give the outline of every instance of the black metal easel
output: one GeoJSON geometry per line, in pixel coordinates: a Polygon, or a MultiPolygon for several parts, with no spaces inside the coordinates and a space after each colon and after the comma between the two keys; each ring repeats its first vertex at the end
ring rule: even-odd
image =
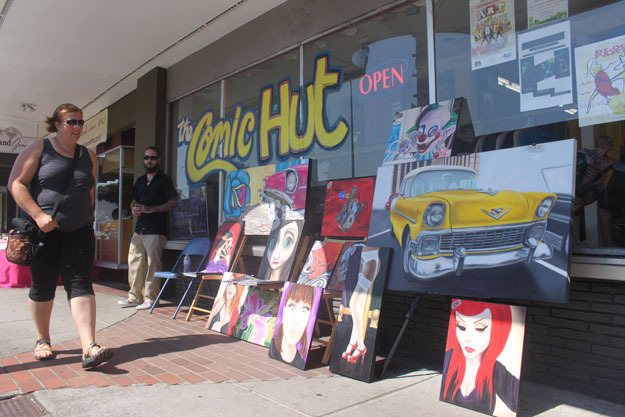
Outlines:
{"type": "Polygon", "coordinates": [[[397,349],[405,331],[414,314],[414,312],[417,308],[420,302],[421,298],[421,294],[417,294],[407,309],[404,322],[396,338],[390,351],[385,360],[384,365],[382,371],[380,375],[380,379],[383,378],[390,363],[397,349]]]}

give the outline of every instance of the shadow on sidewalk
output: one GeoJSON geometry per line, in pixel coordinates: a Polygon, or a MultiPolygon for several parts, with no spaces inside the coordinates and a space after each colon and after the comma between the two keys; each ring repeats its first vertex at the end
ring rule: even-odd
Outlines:
{"type": "MultiPolygon", "coordinates": [[[[184,335],[161,338],[151,338],[137,343],[133,343],[114,348],[114,357],[105,364],[95,369],[96,370],[108,374],[124,374],[129,372],[116,366],[136,361],[142,359],[147,359],[169,354],[187,352],[210,345],[236,342],[239,340],[233,338],[215,334],[196,334],[194,335],[184,335]]],[[[212,363],[212,361],[206,357],[204,364],[212,363]]]]}

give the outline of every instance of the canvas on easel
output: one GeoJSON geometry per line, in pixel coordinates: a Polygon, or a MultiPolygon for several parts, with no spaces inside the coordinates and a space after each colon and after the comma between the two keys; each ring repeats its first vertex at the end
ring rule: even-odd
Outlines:
{"type": "Polygon", "coordinates": [[[219,228],[215,240],[215,242],[209,256],[208,262],[205,269],[201,272],[212,273],[223,273],[229,270],[236,250],[243,227],[242,222],[224,222],[219,228]]]}
{"type": "Polygon", "coordinates": [[[321,235],[331,237],[358,237],[362,238],[367,236],[371,214],[374,191],[375,177],[361,178],[329,181],[327,185],[324,207],[321,235]]]}
{"type": "Polygon", "coordinates": [[[377,331],[380,318],[380,308],[386,282],[389,260],[390,249],[357,245],[349,258],[346,277],[338,319],[335,338],[330,363],[331,372],[363,381],[369,382],[374,379],[377,344],[377,331]]]}

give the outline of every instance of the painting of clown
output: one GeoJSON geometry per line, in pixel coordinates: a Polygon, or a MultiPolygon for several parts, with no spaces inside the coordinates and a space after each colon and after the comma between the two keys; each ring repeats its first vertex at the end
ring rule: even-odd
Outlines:
{"type": "Polygon", "coordinates": [[[426,106],[402,111],[395,114],[392,126],[392,133],[389,137],[382,165],[387,165],[406,162],[435,159],[452,156],[454,140],[464,101],[462,97],[437,103],[432,103],[426,106]]]}

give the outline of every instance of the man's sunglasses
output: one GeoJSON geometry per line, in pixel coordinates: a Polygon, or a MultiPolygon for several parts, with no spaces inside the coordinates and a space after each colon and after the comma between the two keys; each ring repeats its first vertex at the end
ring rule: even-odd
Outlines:
{"type": "Polygon", "coordinates": [[[63,122],[69,126],[74,126],[78,125],[79,126],[83,126],[85,122],[84,120],[80,119],[79,120],[73,119],[68,119],[63,122]]]}
{"type": "Polygon", "coordinates": [[[146,161],[148,160],[155,161],[159,159],[159,157],[155,156],[144,155],[143,159],[146,161]]]}

